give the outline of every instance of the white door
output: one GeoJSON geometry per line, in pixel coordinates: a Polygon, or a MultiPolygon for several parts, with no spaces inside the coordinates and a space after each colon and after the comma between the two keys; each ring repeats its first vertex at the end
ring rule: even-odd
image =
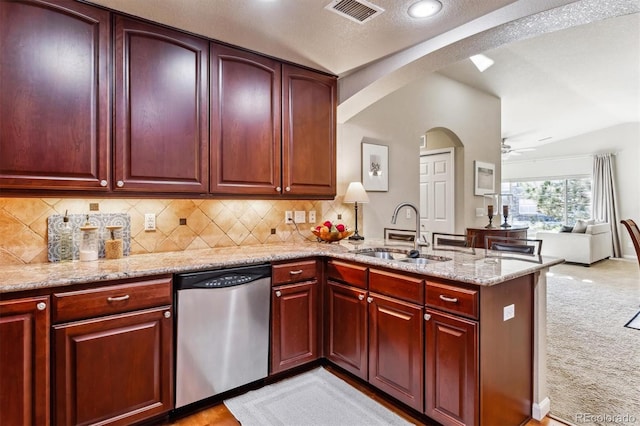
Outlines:
{"type": "Polygon", "coordinates": [[[420,158],[420,232],[430,242],[432,232],[454,233],[454,186],[453,153],[449,152],[435,154],[423,155],[420,158]]]}

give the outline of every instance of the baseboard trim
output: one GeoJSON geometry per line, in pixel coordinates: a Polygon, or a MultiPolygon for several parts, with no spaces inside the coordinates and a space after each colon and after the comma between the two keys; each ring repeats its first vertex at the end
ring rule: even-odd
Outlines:
{"type": "Polygon", "coordinates": [[[532,418],[538,421],[540,421],[548,415],[550,411],[550,400],[547,396],[539,403],[534,403],[532,406],[532,418]]]}

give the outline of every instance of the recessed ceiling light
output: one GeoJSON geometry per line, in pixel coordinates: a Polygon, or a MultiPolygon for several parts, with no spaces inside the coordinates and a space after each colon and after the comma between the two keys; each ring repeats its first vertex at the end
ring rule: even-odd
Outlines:
{"type": "Polygon", "coordinates": [[[437,0],[422,0],[413,4],[409,7],[408,12],[409,16],[416,18],[424,18],[432,16],[438,13],[442,8],[442,3],[437,0]]]}
{"type": "Polygon", "coordinates": [[[480,72],[483,72],[494,64],[494,61],[488,57],[482,54],[477,54],[479,55],[474,55],[470,57],[470,59],[474,64],[480,72]]]}

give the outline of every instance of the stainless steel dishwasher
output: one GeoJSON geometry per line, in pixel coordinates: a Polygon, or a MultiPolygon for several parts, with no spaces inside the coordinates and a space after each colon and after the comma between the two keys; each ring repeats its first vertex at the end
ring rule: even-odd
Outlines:
{"type": "Polygon", "coordinates": [[[271,266],[267,264],[175,275],[176,303],[176,409],[266,377],[268,372],[271,266]]]}

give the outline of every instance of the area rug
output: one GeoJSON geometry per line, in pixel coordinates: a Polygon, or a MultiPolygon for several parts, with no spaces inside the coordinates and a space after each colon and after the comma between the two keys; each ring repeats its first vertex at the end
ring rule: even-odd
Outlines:
{"type": "Polygon", "coordinates": [[[638,310],[640,281],[637,264],[620,260],[608,260],[587,268],[573,265],[561,265],[551,268],[552,273],[547,278],[547,352],[548,382],[552,415],[575,424],[599,425],[640,424],[640,332],[624,326],[638,310]]]}
{"type": "Polygon", "coordinates": [[[225,405],[243,426],[291,425],[295,426],[328,425],[333,426],[412,425],[405,420],[321,367],[309,372],[224,401],[225,405]]]}
{"type": "Polygon", "coordinates": [[[640,330],[640,310],[625,326],[629,328],[634,328],[632,329],[640,330]]]}

